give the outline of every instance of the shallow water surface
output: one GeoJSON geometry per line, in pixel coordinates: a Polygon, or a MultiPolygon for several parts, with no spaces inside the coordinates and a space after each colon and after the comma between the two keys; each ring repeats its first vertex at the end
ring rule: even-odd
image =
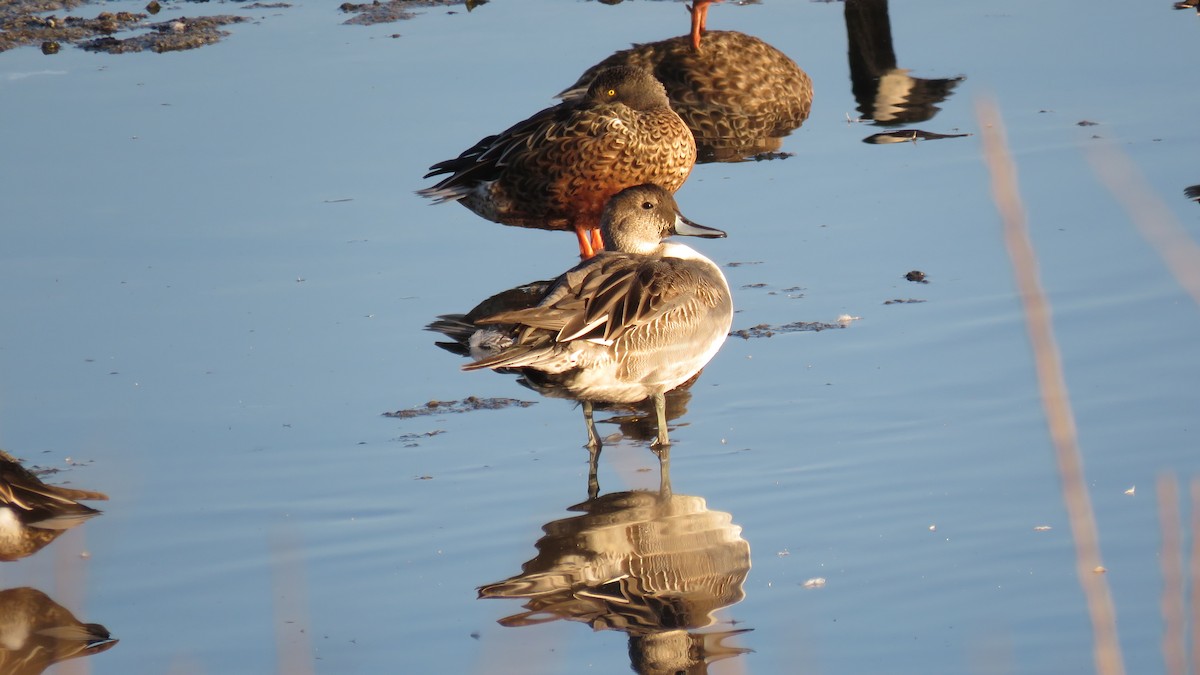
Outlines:
{"type": "MultiPolygon", "coordinates": [[[[517,284],[552,277],[575,262],[571,235],[492,225],[457,205],[433,206],[415,194],[426,168],[549,104],[587,68],[619,49],[684,33],[688,18],[682,2],[534,0],[424,9],[412,21],[352,27],[330,4],[165,3],[161,17],[232,12],[252,18],[214,46],[176,53],[95,54],[67,45],[51,56],[31,46],[0,53],[3,136],[0,189],[0,447],[37,465],[67,469],[45,479],[109,493],[103,514],[28,559],[0,567],[2,588],[33,586],[121,640],[109,651],[63,665],[99,673],[432,673],[626,672],[650,643],[678,651],[680,627],[696,639],[728,632],[708,673],[1055,673],[1093,671],[1093,637],[1023,317],[982,155],[976,102],[990,96],[1003,117],[1070,393],[1127,673],[1165,672],[1162,549],[1157,480],[1179,481],[1181,510],[1200,467],[1197,445],[1200,310],[1092,167],[1096,150],[1127,156],[1168,214],[1196,240],[1200,211],[1181,191],[1200,181],[1200,132],[1188,114],[1200,101],[1191,55],[1200,22],[1166,3],[894,3],[888,27],[898,66],[925,80],[964,77],[908,124],[872,124],[853,95],[845,3],[779,1],[713,5],[708,28],[752,33],[791,57],[814,79],[812,116],[781,144],[787,159],[698,165],[676,197],[690,219],[728,231],[729,239],[688,242],[721,265],[735,294],[734,330],[775,326],[772,337],[731,338],[677,404],[671,428],[670,487],[694,516],[674,519],[644,427],[601,415],[600,498],[640,505],[630,533],[705,532],[727,548],[664,544],[712,561],[747,544],[748,562],[731,562],[733,587],[676,596],[633,574],[621,586],[576,586],[580,598],[621,591],[676,624],[621,632],[560,619],[514,628],[497,622],[525,611],[519,599],[477,599],[477,588],[516,576],[589,507],[584,421],[573,401],[540,397],[505,374],[459,371],[462,359],[435,347],[426,323],[517,284]],[[475,396],[532,404],[407,417],[382,414],[475,396]],[[900,129],[971,136],[890,144],[863,143],[867,136],[900,129]],[[835,323],[852,315],[845,329],[779,331],[793,322],[835,323]]],[[[593,552],[575,566],[624,553],[588,529],[593,552]]],[[[140,11],[144,2],[110,2],[73,11],[140,11]]]]}

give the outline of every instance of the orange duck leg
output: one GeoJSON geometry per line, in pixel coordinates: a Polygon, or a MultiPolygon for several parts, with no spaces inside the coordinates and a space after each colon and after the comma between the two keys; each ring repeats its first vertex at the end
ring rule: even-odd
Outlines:
{"type": "Polygon", "coordinates": [[[577,236],[581,259],[586,260],[594,256],[598,248],[593,246],[593,240],[599,240],[598,231],[581,224],[574,225],[574,231],[577,236]]]}
{"type": "Polygon", "coordinates": [[[694,0],[693,4],[687,8],[691,14],[691,38],[693,47],[696,51],[700,51],[701,38],[706,29],[706,19],[709,5],[723,0],[694,0]]]}

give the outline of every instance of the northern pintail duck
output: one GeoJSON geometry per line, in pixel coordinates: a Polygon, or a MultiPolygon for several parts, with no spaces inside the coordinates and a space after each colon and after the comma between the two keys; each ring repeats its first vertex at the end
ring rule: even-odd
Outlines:
{"type": "Polygon", "coordinates": [[[592,402],[632,402],[653,398],[658,424],[657,445],[668,446],[664,393],[693,377],[716,354],[730,330],[733,306],[730,289],[720,269],[711,261],[686,245],[661,240],[674,234],[723,238],[724,232],[695,224],[682,216],[670,192],[653,184],[625,189],[610,200],[602,215],[601,229],[605,250],[561,275],[536,305],[477,319],[475,324],[511,324],[516,327],[508,344],[496,347],[491,355],[467,365],[463,369],[517,369],[531,379],[547,378],[582,402],[589,422],[589,448],[598,449],[599,442],[590,418],[592,402]]]}
{"type": "MultiPolygon", "coordinates": [[[[440,333],[451,340],[434,342],[436,346],[456,354],[478,360],[492,356],[511,345],[519,329],[515,324],[481,324],[480,320],[502,312],[526,309],[537,305],[546,294],[554,280],[532,282],[499,292],[482,301],[466,313],[443,314],[426,326],[427,330],[440,333]]],[[[638,402],[596,402],[593,409],[615,413],[604,421],[616,425],[621,437],[639,441],[656,441],[658,427],[652,400],[646,399],[638,402]]],[[[685,415],[691,398],[690,388],[700,376],[699,373],[664,394],[666,418],[670,421],[685,415]]],[[[538,377],[519,376],[518,383],[548,398],[577,400],[577,396],[553,379],[538,377]]],[[[589,424],[589,429],[595,428],[593,419],[589,424]]],[[[595,475],[596,468],[593,464],[591,474],[595,475]]],[[[593,461],[598,460],[598,455],[593,455],[593,461]]]]}
{"type": "Polygon", "coordinates": [[[47,545],[65,531],[100,513],[99,511],[79,503],[78,500],[108,500],[103,493],[47,485],[10,455],[0,449],[0,561],[12,561],[31,555],[47,545]]]}
{"type": "Polygon", "coordinates": [[[590,257],[597,248],[599,219],[607,200],[622,189],[645,183],[654,183],[673,193],[685,182],[696,160],[696,148],[692,133],[670,106],[664,87],[650,73],[638,68],[620,67],[598,71],[584,94],[544,110],[498,134],[484,138],[456,158],[433,165],[426,177],[451,174],[435,185],[417,192],[438,202],[457,201],[487,220],[515,226],[556,230],[572,230],[577,234],[581,256],[590,257]]]}
{"type": "Polygon", "coordinates": [[[516,332],[515,325],[480,324],[480,320],[504,312],[528,309],[537,305],[543,299],[555,280],[542,280],[532,282],[499,292],[482,301],[465,314],[457,313],[440,315],[437,320],[427,325],[425,329],[440,333],[452,340],[435,342],[437,346],[456,354],[478,360],[495,355],[498,351],[511,345],[516,332]]]}
{"type": "Polygon", "coordinates": [[[703,50],[694,49],[688,35],[637,45],[615,53],[587,70],[571,87],[558,95],[566,100],[583,95],[589,82],[603,69],[619,66],[635,67],[649,71],[664,85],[672,107],[692,131],[698,147],[697,162],[734,161],[779,149],[783,138],[802,125],[811,111],[813,90],[811,78],[791,58],[759,38],[735,31],[714,31],[706,34],[703,50]]]}

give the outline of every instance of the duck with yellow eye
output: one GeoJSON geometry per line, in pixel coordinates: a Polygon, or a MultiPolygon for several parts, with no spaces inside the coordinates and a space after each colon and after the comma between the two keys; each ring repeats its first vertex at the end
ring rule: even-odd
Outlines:
{"type": "Polygon", "coordinates": [[[435,185],[417,192],[438,202],[458,201],[473,212],[493,222],[522,227],[576,232],[581,257],[588,258],[603,247],[598,231],[601,213],[607,201],[623,189],[642,184],[655,184],[673,193],[685,182],[696,161],[696,143],[690,130],[671,108],[663,85],[644,69],[621,66],[598,71],[584,95],[543,110],[500,133],[486,137],[453,159],[434,164],[426,177],[451,174],[435,185]]]}

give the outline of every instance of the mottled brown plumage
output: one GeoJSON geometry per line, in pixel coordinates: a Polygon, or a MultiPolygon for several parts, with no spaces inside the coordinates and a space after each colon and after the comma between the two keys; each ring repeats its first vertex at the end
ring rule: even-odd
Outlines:
{"type": "Polygon", "coordinates": [[[610,197],[625,188],[651,182],[673,193],[685,182],[697,157],[693,135],[671,107],[661,84],[642,68],[620,67],[598,71],[589,81],[591,86],[570,100],[546,109],[496,135],[486,137],[454,159],[434,164],[426,177],[450,173],[448,177],[418,193],[439,201],[457,201],[488,220],[514,226],[558,230],[574,230],[579,237],[581,254],[590,258],[602,209],[610,197]]]}
{"type": "Polygon", "coordinates": [[[0,449],[0,561],[11,561],[32,555],[66,531],[101,512],[81,504],[76,500],[108,500],[103,493],[47,485],[10,455],[0,449]]]}
{"type": "Polygon", "coordinates": [[[701,51],[692,47],[690,36],[683,36],[639,45],[617,52],[586,71],[575,84],[559,95],[566,100],[582,95],[587,84],[603,69],[619,66],[631,66],[651,72],[665,87],[672,106],[693,133],[698,147],[698,161],[734,161],[759,153],[777,150],[783,137],[802,125],[810,113],[813,95],[811,78],[789,57],[756,37],[733,31],[706,32],[701,51]]]}

